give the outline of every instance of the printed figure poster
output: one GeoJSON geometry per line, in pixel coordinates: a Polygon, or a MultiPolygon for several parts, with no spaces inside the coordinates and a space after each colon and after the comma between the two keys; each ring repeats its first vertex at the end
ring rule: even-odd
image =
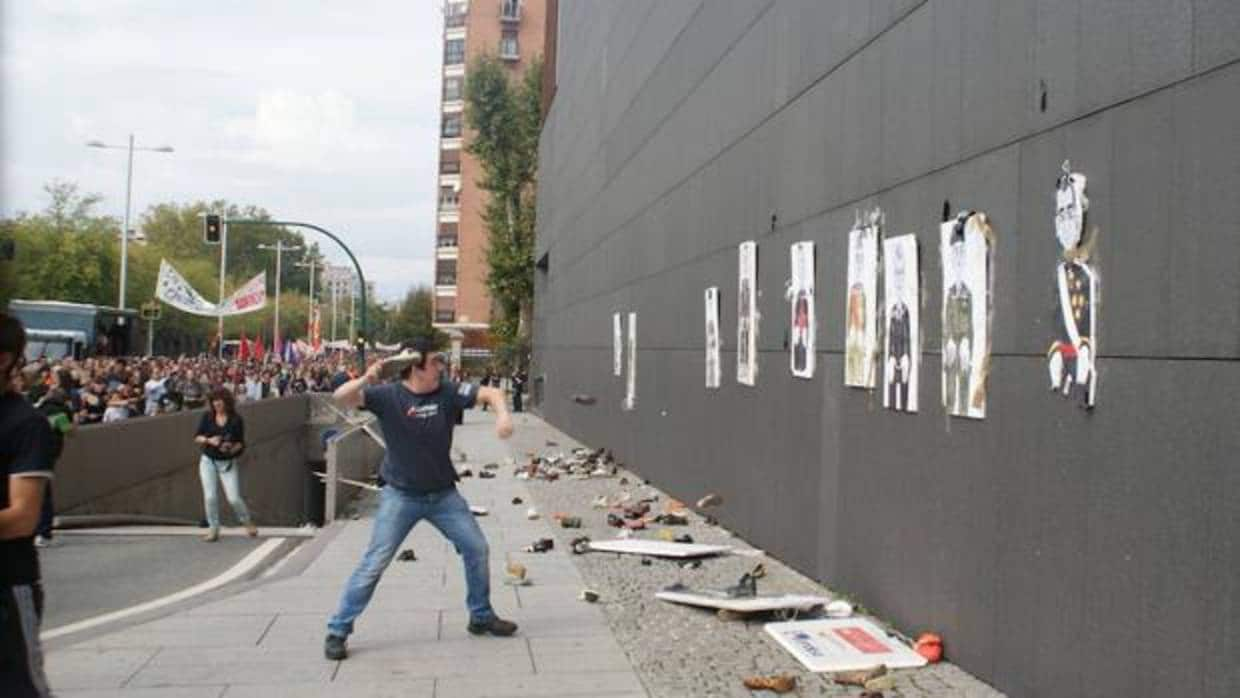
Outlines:
{"type": "Polygon", "coordinates": [[[942,323],[942,402],[949,415],[981,419],[986,415],[986,382],[989,365],[990,290],[991,284],[990,246],[992,234],[985,214],[966,210],[940,226],[943,276],[942,323]]]}
{"type": "Polygon", "coordinates": [[[752,386],[756,384],[758,319],[757,314],[757,246],[755,241],[746,241],[739,248],[738,329],[737,360],[737,381],[742,384],[752,386]]]}
{"type": "Polygon", "coordinates": [[[813,377],[815,366],[815,341],[816,327],[814,297],[815,275],[815,245],[812,241],[794,243],[791,247],[791,281],[789,295],[791,302],[791,339],[790,354],[791,370],[794,376],[808,379],[813,377]]]}
{"type": "Polygon", "coordinates": [[[914,234],[884,239],[883,244],[885,324],[886,341],[884,347],[884,407],[896,411],[917,412],[920,362],[919,287],[920,278],[917,240],[914,234]]]}
{"type": "Polygon", "coordinates": [[[873,389],[876,383],[877,331],[877,300],[879,215],[872,215],[870,224],[856,226],[849,234],[848,288],[846,304],[845,382],[847,386],[873,389]]]}
{"type": "Polygon", "coordinates": [[[614,376],[619,377],[622,375],[623,356],[623,344],[622,323],[621,314],[617,312],[613,314],[613,370],[614,376]]]}
{"type": "Polygon", "coordinates": [[[720,338],[719,329],[720,313],[718,287],[708,287],[705,291],[705,387],[715,389],[720,387],[721,372],[720,357],[720,338]]]}
{"type": "Polygon", "coordinates": [[[1063,254],[1056,271],[1056,287],[1057,309],[1054,316],[1057,335],[1048,352],[1048,364],[1052,390],[1069,399],[1075,398],[1083,408],[1089,409],[1095,405],[1097,375],[1095,361],[1097,355],[1096,308],[1098,293],[1098,279],[1090,260],[1090,245],[1086,238],[1086,215],[1088,200],[1085,194],[1086,176],[1068,171],[1065,162],[1065,172],[1057,181],[1055,231],[1063,254]]]}
{"type": "Polygon", "coordinates": [[[631,410],[635,409],[636,393],[636,353],[637,349],[636,338],[636,313],[631,311],[628,315],[627,358],[626,393],[624,404],[624,409],[631,410]]]}

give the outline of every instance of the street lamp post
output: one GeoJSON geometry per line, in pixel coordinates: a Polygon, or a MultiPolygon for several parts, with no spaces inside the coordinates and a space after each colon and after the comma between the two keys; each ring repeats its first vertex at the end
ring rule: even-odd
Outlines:
{"type": "Polygon", "coordinates": [[[313,323],[316,310],[316,303],[314,287],[315,283],[315,277],[316,259],[312,256],[308,262],[296,262],[295,266],[309,269],[309,306],[307,324],[307,341],[312,343],[313,323]]]}
{"type": "MultiPolygon", "coordinates": [[[[127,243],[130,232],[130,222],[131,200],[133,165],[133,154],[135,150],[166,153],[171,153],[175,150],[167,145],[152,148],[142,147],[135,147],[135,137],[130,133],[127,146],[109,145],[97,140],[87,141],[86,146],[90,147],[108,149],[128,149],[128,162],[124,219],[121,237],[119,293],[118,308],[123,311],[126,305],[127,259],[127,243]]],[[[123,324],[125,318],[122,313],[119,321],[123,324]]]]}
{"type": "Polygon", "coordinates": [[[276,250],[276,287],[274,320],[273,343],[273,349],[276,349],[280,340],[280,302],[282,267],[282,253],[286,251],[294,251],[301,250],[302,246],[294,246],[288,247],[284,246],[281,239],[277,239],[276,245],[259,245],[258,248],[264,250],[276,250]]]}

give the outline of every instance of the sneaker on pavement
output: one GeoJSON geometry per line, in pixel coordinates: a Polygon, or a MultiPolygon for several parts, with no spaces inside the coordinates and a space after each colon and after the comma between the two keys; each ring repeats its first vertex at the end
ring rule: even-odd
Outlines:
{"type": "Polygon", "coordinates": [[[328,634],[325,641],[324,650],[325,657],[329,660],[337,661],[345,659],[347,655],[346,638],[336,635],[328,634]]]}
{"type": "Polygon", "coordinates": [[[36,535],[34,539],[34,546],[40,548],[55,547],[56,543],[52,537],[48,536],[36,535]]]}
{"type": "Polygon", "coordinates": [[[467,627],[468,632],[475,635],[489,634],[504,637],[513,635],[516,631],[518,627],[515,623],[497,617],[485,622],[475,622],[471,621],[467,627]]]}

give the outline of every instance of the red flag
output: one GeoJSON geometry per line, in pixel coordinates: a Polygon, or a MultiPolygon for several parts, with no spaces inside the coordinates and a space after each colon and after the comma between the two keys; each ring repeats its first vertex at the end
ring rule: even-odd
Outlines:
{"type": "Polygon", "coordinates": [[[249,348],[245,334],[243,329],[240,339],[238,356],[238,360],[243,361],[247,360],[249,357],[249,348]]]}
{"type": "Polygon", "coordinates": [[[265,350],[264,343],[261,332],[255,341],[253,354],[255,360],[262,361],[265,354],[265,350]]]}

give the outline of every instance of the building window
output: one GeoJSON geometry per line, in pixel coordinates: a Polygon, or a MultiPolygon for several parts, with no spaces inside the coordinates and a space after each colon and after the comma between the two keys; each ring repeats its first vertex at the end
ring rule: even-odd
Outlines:
{"type": "Polygon", "coordinates": [[[440,174],[459,174],[461,171],[461,164],[459,158],[459,151],[441,151],[440,170],[440,174]]]}
{"type": "Polygon", "coordinates": [[[451,2],[446,5],[445,12],[445,24],[446,28],[455,28],[465,26],[467,10],[465,3],[451,2]]]}
{"type": "Polygon", "coordinates": [[[436,285],[443,286],[453,286],[457,284],[456,269],[456,260],[452,259],[441,259],[436,261],[436,285]]]}
{"type": "Polygon", "coordinates": [[[435,322],[448,323],[455,321],[455,298],[448,296],[436,296],[435,301],[435,322]]]}
{"type": "Polygon", "coordinates": [[[443,90],[443,100],[448,102],[461,100],[463,93],[463,78],[459,76],[444,77],[443,90]]]}
{"type": "Polygon", "coordinates": [[[501,21],[519,21],[520,17],[520,0],[501,0],[501,21]]]}
{"type": "Polygon", "coordinates": [[[456,65],[464,63],[465,39],[450,39],[445,41],[444,58],[445,65],[456,65]]]}
{"type": "Polygon", "coordinates": [[[501,37],[499,51],[501,58],[508,60],[515,60],[519,58],[517,33],[514,31],[504,31],[501,37]]]}
{"type": "Polygon", "coordinates": [[[437,247],[456,247],[458,244],[458,224],[454,223],[441,223],[437,235],[437,247]]]}
{"type": "Polygon", "coordinates": [[[439,205],[441,209],[448,210],[454,210],[458,208],[459,204],[459,193],[455,187],[451,186],[441,186],[439,196],[439,205]]]}
{"type": "Polygon", "coordinates": [[[453,113],[451,114],[445,114],[442,123],[442,136],[445,138],[459,138],[461,135],[461,113],[453,113]]]}

